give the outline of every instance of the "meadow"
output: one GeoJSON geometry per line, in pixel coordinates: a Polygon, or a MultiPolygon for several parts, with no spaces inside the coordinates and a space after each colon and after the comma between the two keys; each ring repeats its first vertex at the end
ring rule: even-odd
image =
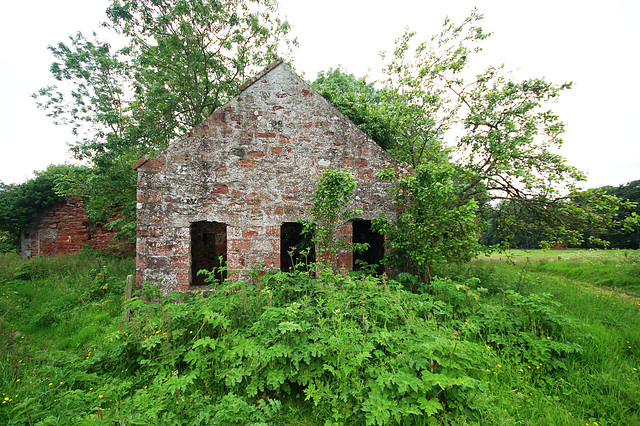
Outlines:
{"type": "Polygon", "coordinates": [[[640,252],[636,250],[591,250],[569,249],[567,250],[512,250],[505,253],[496,253],[480,260],[501,261],[527,265],[523,269],[577,280],[589,283],[601,288],[605,288],[630,295],[640,296],[640,252]]]}
{"type": "Polygon", "coordinates": [[[122,301],[126,276],[133,273],[134,260],[92,253],[24,261],[13,255],[0,255],[0,424],[55,425],[203,424],[347,425],[356,424],[601,425],[640,424],[640,342],[639,253],[631,251],[516,251],[441,269],[432,285],[426,287],[406,273],[392,280],[364,275],[341,276],[322,269],[314,278],[304,269],[291,273],[271,273],[247,283],[216,283],[208,296],[175,294],[163,298],[151,284],[127,305],[122,301]],[[130,321],[124,321],[124,311],[131,310],[130,321]]]}

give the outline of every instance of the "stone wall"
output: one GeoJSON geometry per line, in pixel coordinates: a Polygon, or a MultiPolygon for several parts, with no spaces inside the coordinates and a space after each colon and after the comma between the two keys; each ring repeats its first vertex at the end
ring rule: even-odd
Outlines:
{"type": "Polygon", "coordinates": [[[80,197],[67,197],[62,203],[43,210],[39,215],[35,227],[23,229],[21,237],[21,253],[24,258],[77,253],[84,244],[101,251],[117,250],[123,252],[133,252],[133,246],[117,248],[118,242],[113,240],[117,231],[107,230],[105,226],[91,223],[88,218],[84,205],[80,197]]]}
{"type": "MultiPolygon", "coordinates": [[[[132,166],[138,170],[138,193],[137,282],[161,280],[163,291],[188,290],[193,284],[192,258],[194,224],[206,222],[225,225],[227,246],[225,255],[230,269],[242,271],[238,278],[246,278],[253,265],[263,264],[263,269],[280,269],[281,243],[280,229],[283,223],[294,222],[299,218],[310,219],[311,201],[317,177],[328,167],[350,169],[358,179],[353,206],[362,209],[361,219],[370,220],[383,211],[392,216],[394,212],[388,191],[390,183],[377,179],[376,172],[387,165],[397,166],[391,157],[301,79],[284,63],[276,62],[243,86],[239,95],[217,111],[185,137],[171,145],[152,159],[142,159],[132,166]]],[[[353,256],[347,253],[339,256],[338,263],[346,269],[350,269],[353,256]]],[[[344,238],[350,238],[350,225],[344,224],[344,238]]]]}

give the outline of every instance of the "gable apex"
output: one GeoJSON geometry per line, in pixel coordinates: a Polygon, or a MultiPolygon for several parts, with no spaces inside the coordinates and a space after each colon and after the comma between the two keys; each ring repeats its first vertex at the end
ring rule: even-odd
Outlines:
{"type": "Polygon", "coordinates": [[[243,91],[253,84],[265,75],[267,74],[279,65],[284,62],[282,59],[277,59],[268,65],[261,71],[253,77],[248,79],[239,86],[239,92],[243,91]]]}

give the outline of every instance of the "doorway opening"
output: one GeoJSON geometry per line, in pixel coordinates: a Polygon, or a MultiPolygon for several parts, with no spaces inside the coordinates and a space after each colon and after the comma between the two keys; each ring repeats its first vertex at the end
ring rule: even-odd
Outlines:
{"type": "Polygon", "coordinates": [[[191,234],[191,286],[201,286],[213,284],[209,282],[205,282],[206,274],[198,274],[199,270],[216,271],[215,278],[221,282],[227,278],[227,271],[219,269],[226,265],[227,257],[227,225],[223,223],[213,222],[196,222],[191,224],[190,230],[191,234]]]}
{"type": "Polygon", "coordinates": [[[304,267],[309,263],[315,262],[315,248],[312,236],[307,234],[303,233],[303,224],[295,222],[286,222],[281,225],[281,244],[280,263],[282,272],[288,272],[297,267],[304,267]]]}
{"type": "Polygon", "coordinates": [[[372,230],[370,220],[353,220],[353,244],[361,244],[368,243],[368,248],[363,251],[355,250],[353,256],[353,271],[365,270],[372,266],[374,274],[381,275],[384,271],[384,267],[381,262],[384,256],[384,235],[378,233],[372,230]]]}

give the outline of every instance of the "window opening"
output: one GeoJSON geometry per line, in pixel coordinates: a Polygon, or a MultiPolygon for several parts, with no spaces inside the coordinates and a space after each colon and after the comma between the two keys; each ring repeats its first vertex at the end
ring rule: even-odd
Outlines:
{"type": "Polygon", "coordinates": [[[281,270],[285,272],[291,271],[295,266],[303,268],[309,263],[315,262],[315,248],[311,235],[307,235],[303,233],[303,225],[296,222],[287,222],[282,224],[281,229],[281,247],[280,260],[281,270]]]}
{"type": "Polygon", "coordinates": [[[381,275],[384,271],[384,267],[381,262],[384,256],[384,236],[372,230],[370,220],[353,220],[353,244],[359,244],[368,243],[368,248],[360,252],[357,250],[354,251],[353,260],[353,270],[356,271],[365,269],[369,266],[373,266],[376,274],[381,275]]]}
{"type": "Polygon", "coordinates": [[[222,271],[218,269],[226,265],[227,257],[227,225],[223,223],[211,222],[197,222],[191,224],[191,286],[202,286],[212,284],[205,282],[206,275],[198,275],[199,270],[217,271],[215,278],[222,282],[227,278],[227,274],[226,270],[222,271]]]}

